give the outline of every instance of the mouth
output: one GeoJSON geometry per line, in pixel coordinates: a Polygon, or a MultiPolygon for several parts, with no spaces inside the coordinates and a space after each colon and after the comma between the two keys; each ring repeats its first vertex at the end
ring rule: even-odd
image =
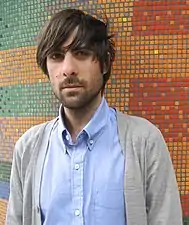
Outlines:
{"type": "Polygon", "coordinates": [[[65,85],[67,86],[63,86],[62,89],[72,89],[81,88],[83,86],[79,85],[65,85]]]}

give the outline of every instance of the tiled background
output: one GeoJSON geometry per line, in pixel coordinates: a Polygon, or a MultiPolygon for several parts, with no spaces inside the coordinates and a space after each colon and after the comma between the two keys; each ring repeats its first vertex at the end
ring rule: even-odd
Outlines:
{"type": "Polygon", "coordinates": [[[53,118],[57,113],[57,102],[52,95],[48,80],[38,69],[35,63],[35,39],[40,27],[54,12],[67,7],[79,8],[87,11],[100,13],[105,11],[112,25],[112,30],[116,33],[117,55],[112,76],[106,92],[106,96],[110,105],[115,106],[123,112],[144,117],[156,124],[162,131],[169,147],[176,173],[181,196],[185,225],[189,225],[189,0],[183,0],[178,1],[166,0],[61,0],[0,0],[0,7],[0,225],[4,224],[5,215],[9,190],[9,180],[13,148],[16,141],[23,132],[33,125],[53,118]]]}

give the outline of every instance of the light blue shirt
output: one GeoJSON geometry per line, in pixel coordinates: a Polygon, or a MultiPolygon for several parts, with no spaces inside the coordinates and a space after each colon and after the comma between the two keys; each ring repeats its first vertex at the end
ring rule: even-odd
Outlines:
{"type": "Polygon", "coordinates": [[[41,185],[40,203],[41,207],[42,221],[43,225],[125,225],[126,221],[124,197],[124,169],[125,159],[120,146],[117,127],[116,112],[114,109],[108,107],[106,100],[103,98],[102,102],[92,118],[77,137],[77,141],[73,144],[71,137],[64,124],[61,114],[61,107],[59,113],[59,120],[57,125],[53,131],[51,136],[49,148],[45,160],[41,185]]]}

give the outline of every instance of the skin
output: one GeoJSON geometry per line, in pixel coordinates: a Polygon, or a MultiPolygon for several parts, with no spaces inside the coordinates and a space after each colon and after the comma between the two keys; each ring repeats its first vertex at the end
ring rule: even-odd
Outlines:
{"type": "Polygon", "coordinates": [[[100,64],[98,60],[94,59],[92,52],[84,49],[79,50],[75,51],[68,51],[64,54],[64,48],[69,45],[73,41],[75,33],[73,33],[65,43],[61,46],[61,50],[47,57],[47,66],[49,77],[54,94],[59,99],[65,109],[63,114],[65,125],[70,133],[73,141],[75,142],[78,134],[85,126],[89,122],[91,118],[94,114],[101,102],[102,98],[101,90],[103,85],[103,76],[100,68],[100,64]]]}

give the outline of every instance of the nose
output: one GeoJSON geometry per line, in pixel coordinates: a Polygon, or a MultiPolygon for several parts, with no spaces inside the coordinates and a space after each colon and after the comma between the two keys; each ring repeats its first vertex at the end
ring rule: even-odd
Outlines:
{"type": "Polygon", "coordinates": [[[70,52],[67,52],[65,55],[64,60],[62,62],[61,69],[61,73],[65,76],[72,76],[70,75],[74,76],[74,75],[76,76],[78,72],[77,71],[77,65],[75,60],[73,56],[70,52]]]}

